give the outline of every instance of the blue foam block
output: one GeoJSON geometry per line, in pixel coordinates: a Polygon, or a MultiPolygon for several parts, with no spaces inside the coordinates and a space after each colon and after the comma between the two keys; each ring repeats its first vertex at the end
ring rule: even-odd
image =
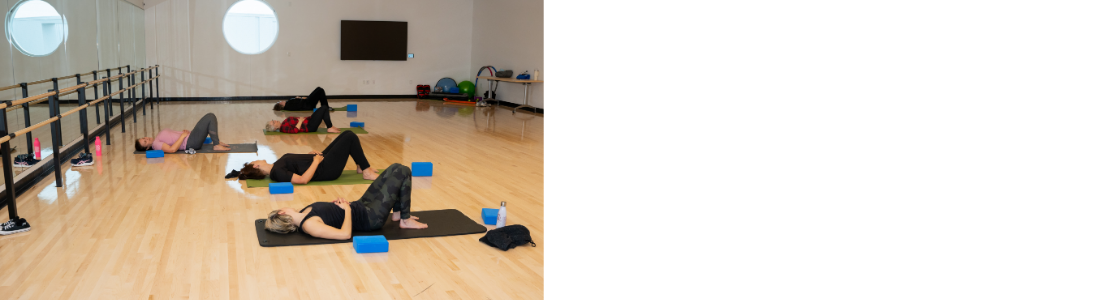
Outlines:
{"type": "Polygon", "coordinates": [[[161,150],[146,150],[145,153],[146,158],[163,158],[165,153],[161,150]]]}
{"type": "Polygon", "coordinates": [[[433,170],[433,164],[430,162],[412,162],[412,168],[411,166],[412,176],[432,176],[433,170]]]}
{"type": "Polygon", "coordinates": [[[351,122],[350,125],[350,127],[359,127],[361,128],[365,126],[363,122],[351,122]]]}
{"type": "Polygon", "coordinates": [[[483,223],[486,225],[495,225],[496,223],[499,209],[487,208],[483,208],[482,213],[483,223]]]}
{"type": "Polygon", "coordinates": [[[317,109],[318,108],[313,108],[313,112],[315,112],[317,109]]]}
{"type": "Polygon", "coordinates": [[[288,182],[281,182],[277,183],[269,183],[269,194],[288,194],[293,193],[293,189],[294,189],[292,184],[288,182]]]}
{"type": "Polygon", "coordinates": [[[357,253],[371,253],[388,252],[388,242],[384,236],[379,235],[377,236],[357,236],[353,237],[353,247],[357,253]]]}
{"type": "Polygon", "coordinates": [[[357,105],[355,104],[347,104],[346,107],[348,112],[353,112],[357,111],[357,105]]]}
{"type": "Polygon", "coordinates": [[[212,139],[209,137],[207,137],[204,142],[204,144],[212,144],[212,139]]]}

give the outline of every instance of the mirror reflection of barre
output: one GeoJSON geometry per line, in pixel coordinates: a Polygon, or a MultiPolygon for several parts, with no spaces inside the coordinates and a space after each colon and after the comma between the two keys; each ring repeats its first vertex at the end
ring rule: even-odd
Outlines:
{"type": "Polygon", "coordinates": [[[15,147],[10,143],[17,137],[27,135],[27,150],[31,150],[31,132],[48,124],[51,128],[49,141],[52,147],[51,160],[41,156],[42,162],[35,159],[24,172],[39,174],[52,168],[57,188],[62,186],[61,173],[62,157],[71,157],[79,153],[79,163],[74,160],[74,166],[90,165],[94,162],[88,136],[98,137],[102,132],[106,137],[106,144],[111,145],[110,128],[113,120],[124,127],[126,114],[134,115],[135,121],[139,104],[143,114],[152,100],[160,101],[159,87],[160,69],[159,65],[131,71],[128,65],[124,74],[122,67],[29,82],[0,88],[0,92],[21,88],[23,97],[19,99],[0,101],[0,107],[6,112],[0,115],[0,155],[3,159],[4,184],[0,200],[0,205],[7,205],[9,220],[0,224],[0,236],[30,231],[29,221],[19,217],[15,199],[17,190],[27,190],[39,176],[20,176],[18,183],[13,172],[13,154],[15,147]],[[60,120],[79,113],[80,138],[64,147],[61,134],[60,120]],[[31,105],[47,101],[50,118],[31,125],[29,112],[31,105]],[[9,127],[7,112],[24,108],[25,128],[13,131],[9,127]],[[65,112],[60,111],[61,96],[75,95],[78,106],[65,112]],[[52,82],[53,89],[29,97],[29,86],[52,82]],[[98,126],[89,132],[88,108],[96,106],[96,122],[98,126]],[[100,124],[99,105],[104,102],[106,124],[100,124]],[[75,85],[60,88],[58,81],[75,79],[75,85]],[[112,99],[119,101],[119,114],[115,116],[111,106],[112,99]],[[94,77],[91,81],[82,82],[88,74],[94,77]],[[99,78],[99,71],[108,72],[105,77],[99,78]],[[117,75],[111,75],[111,70],[117,70],[117,75]],[[117,91],[112,86],[112,82],[118,85],[117,91]],[[128,109],[123,105],[127,102],[131,103],[128,109]]]}

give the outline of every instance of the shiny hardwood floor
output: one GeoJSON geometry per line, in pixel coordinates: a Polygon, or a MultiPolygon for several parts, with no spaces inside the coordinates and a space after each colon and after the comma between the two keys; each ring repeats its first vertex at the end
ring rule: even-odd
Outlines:
{"type": "MultiPolygon", "coordinates": [[[[272,101],[240,102],[165,102],[123,134],[117,126],[113,130],[114,143],[93,166],[73,168],[64,164],[64,187],[56,188],[50,176],[17,199],[19,213],[33,225],[30,232],[0,237],[0,299],[541,299],[543,295],[543,173],[543,117],[497,108],[478,108],[409,100],[405,101],[333,101],[333,106],[358,103],[359,113],[335,112],[333,120],[340,127],[352,121],[365,122],[368,134],[359,136],[371,165],[384,167],[392,163],[434,162],[434,177],[414,179],[413,210],[457,209],[480,222],[480,209],[508,201],[509,223],[528,226],[538,247],[520,247],[504,252],[478,242],[482,234],[391,241],[388,254],[356,254],[350,244],[260,248],[251,222],[282,206],[299,208],[316,201],[330,201],[338,196],[357,200],[368,185],[297,187],[293,195],[270,195],[265,188],[244,188],[234,180],[222,179],[226,173],[258,157],[272,162],[281,154],[323,149],[336,135],[304,135],[264,136],[261,131],[263,122],[287,116],[271,111],[272,101]],[[162,128],[190,129],[205,112],[217,113],[224,142],[233,143],[259,142],[260,153],[230,154],[170,155],[159,161],[132,154],[134,138],[153,135],[162,128]]],[[[0,219],[7,220],[7,209],[0,210],[0,219]]]]}

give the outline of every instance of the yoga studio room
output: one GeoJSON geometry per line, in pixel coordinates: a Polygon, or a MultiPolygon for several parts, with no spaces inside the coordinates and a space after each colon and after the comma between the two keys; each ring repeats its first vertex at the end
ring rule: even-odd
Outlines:
{"type": "Polygon", "coordinates": [[[0,153],[5,178],[0,196],[0,299],[544,299],[544,82],[544,2],[537,0],[10,0],[3,28],[9,47],[0,49],[0,153]]]}

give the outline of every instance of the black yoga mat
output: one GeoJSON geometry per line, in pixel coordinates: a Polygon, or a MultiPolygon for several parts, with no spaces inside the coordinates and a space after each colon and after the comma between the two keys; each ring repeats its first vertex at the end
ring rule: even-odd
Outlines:
{"type": "MultiPolygon", "coordinates": [[[[412,212],[412,215],[419,217],[419,222],[426,223],[430,227],[423,229],[401,229],[398,223],[388,219],[382,229],[374,231],[353,231],[352,236],[366,236],[383,235],[388,240],[392,240],[459,235],[483,233],[487,231],[486,227],[469,218],[456,209],[412,212]]],[[[329,244],[351,242],[353,239],[343,240],[335,240],[312,237],[300,230],[289,234],[281,234],[268,231],[264,228],[265,219],[259,219],[254,222],[260,246],[269,247],[329,244]]]]}
{"type": "MultiPolygon", "coordinates": [[[[204,144],[202,149],[196,149],[196,154],[199,153],[253,153],[258,152],[257,144],[254,143],[250,144],[229,144],[231,151],[217,151],[213,150],[214,144],[204,144]]],[[[179,150],[173,153],[165,153],[166,155],[173,154],[188,154],[183,150],[179,150]]],[[[134,151],[134,154],[144,154],[144,151],[134,151]]]]}

